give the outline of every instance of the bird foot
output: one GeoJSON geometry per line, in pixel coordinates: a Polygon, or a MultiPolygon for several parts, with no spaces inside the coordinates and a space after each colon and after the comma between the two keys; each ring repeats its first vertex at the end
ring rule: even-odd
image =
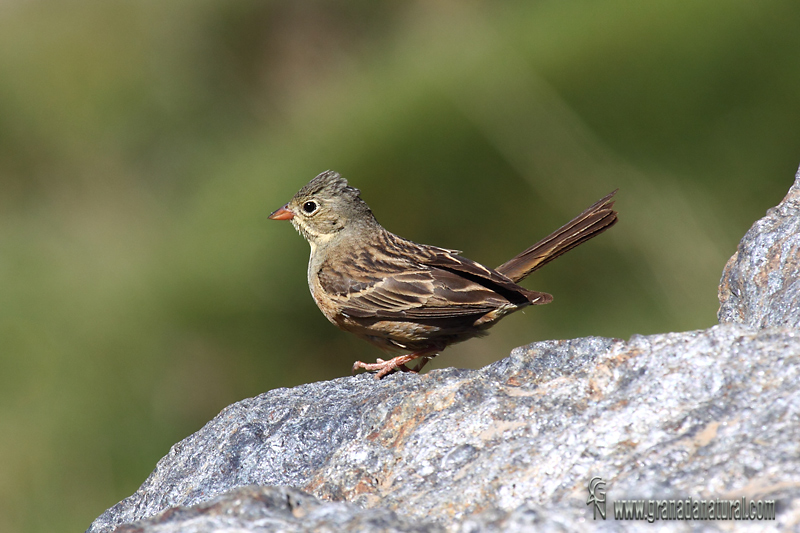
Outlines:
{"type": "Polygon", "coordinates": [[[400,370],[406,372],[418,373],[433,356],[428,352],[421,352],[395,357],[387,361],[378,358],[375,363],[366,363],[359,361],[355,362],[352,369],[353,375],[359,369],[364,369],[368,371],[377,371],[375,378],[379,380],[395,370],[400,370]],[[421,359],[417,366],[412,369],[405,364],[416,359],[421,359]]]}

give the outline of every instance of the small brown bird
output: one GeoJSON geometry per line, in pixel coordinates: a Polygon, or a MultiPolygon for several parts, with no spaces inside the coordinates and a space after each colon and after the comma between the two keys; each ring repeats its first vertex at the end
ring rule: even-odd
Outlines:
{"type": "Polygon", "coordinates": [[[522,308],[552,302],[552,295],[523,288],[516,283],[550,261],[611,227],[617,220],[617,213],[612,210],[614,190],[561,228],[494,270],[459,255],[459,251],[414,243],[385,230],[376,220],[367,204],[360,197],[360,191],[352,187],[337,172],[325,171],[311,180],[287,204],[270,215],[272,220],[289,220],[310,244],[311,251],[308,269],[308,284],[316,304],[330,322],[387,351],[403,351],[411,353],[371,364],[355,361],[353,369],[375,370],[379,379],[396,369],[417,372],[431,359],[451,344],[487,334],[487,329],[507,315],[522,308]],[[405,365],[416,359],[421,359],[414,370],[405,365]]]}

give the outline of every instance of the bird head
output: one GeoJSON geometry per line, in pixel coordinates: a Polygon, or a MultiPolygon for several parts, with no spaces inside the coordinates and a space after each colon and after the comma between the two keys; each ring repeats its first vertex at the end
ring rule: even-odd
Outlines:
{"type": "Polygon", "coordinates": [[[269,218],[275,220],[289,220],[301,235],[313,246],[326,242],[345,229],[359,230],[377,223],[369,207],[360,197],[360,191],[348,185],[347,181],[336,172],[329,170],[318,175],[296,193],[288,203],[271,214],[269,218]]]}

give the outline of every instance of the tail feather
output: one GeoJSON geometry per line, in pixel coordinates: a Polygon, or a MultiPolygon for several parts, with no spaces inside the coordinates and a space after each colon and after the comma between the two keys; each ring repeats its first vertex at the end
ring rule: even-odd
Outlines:
{"type": "Polygon", "coordinates": [[[611,199],[616,194],[615,190],[594,204],[572,220],[551,234],[495,269],[516,283],[554,259],[581,244],[598,235],[609,228],[617,222],[617,213],[612,208],[614,203],[611,199]]]}

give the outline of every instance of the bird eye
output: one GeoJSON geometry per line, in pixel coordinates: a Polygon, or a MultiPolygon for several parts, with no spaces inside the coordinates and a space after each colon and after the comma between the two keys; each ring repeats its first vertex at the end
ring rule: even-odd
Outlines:
{"type": "Polygon", "coordinates": [[[317,210],[318,206],[316,202],[312,201],[308,201],[304,203],[302,207],[303,211],[307,214],[311,214],[315,212],[317,210]]]}

